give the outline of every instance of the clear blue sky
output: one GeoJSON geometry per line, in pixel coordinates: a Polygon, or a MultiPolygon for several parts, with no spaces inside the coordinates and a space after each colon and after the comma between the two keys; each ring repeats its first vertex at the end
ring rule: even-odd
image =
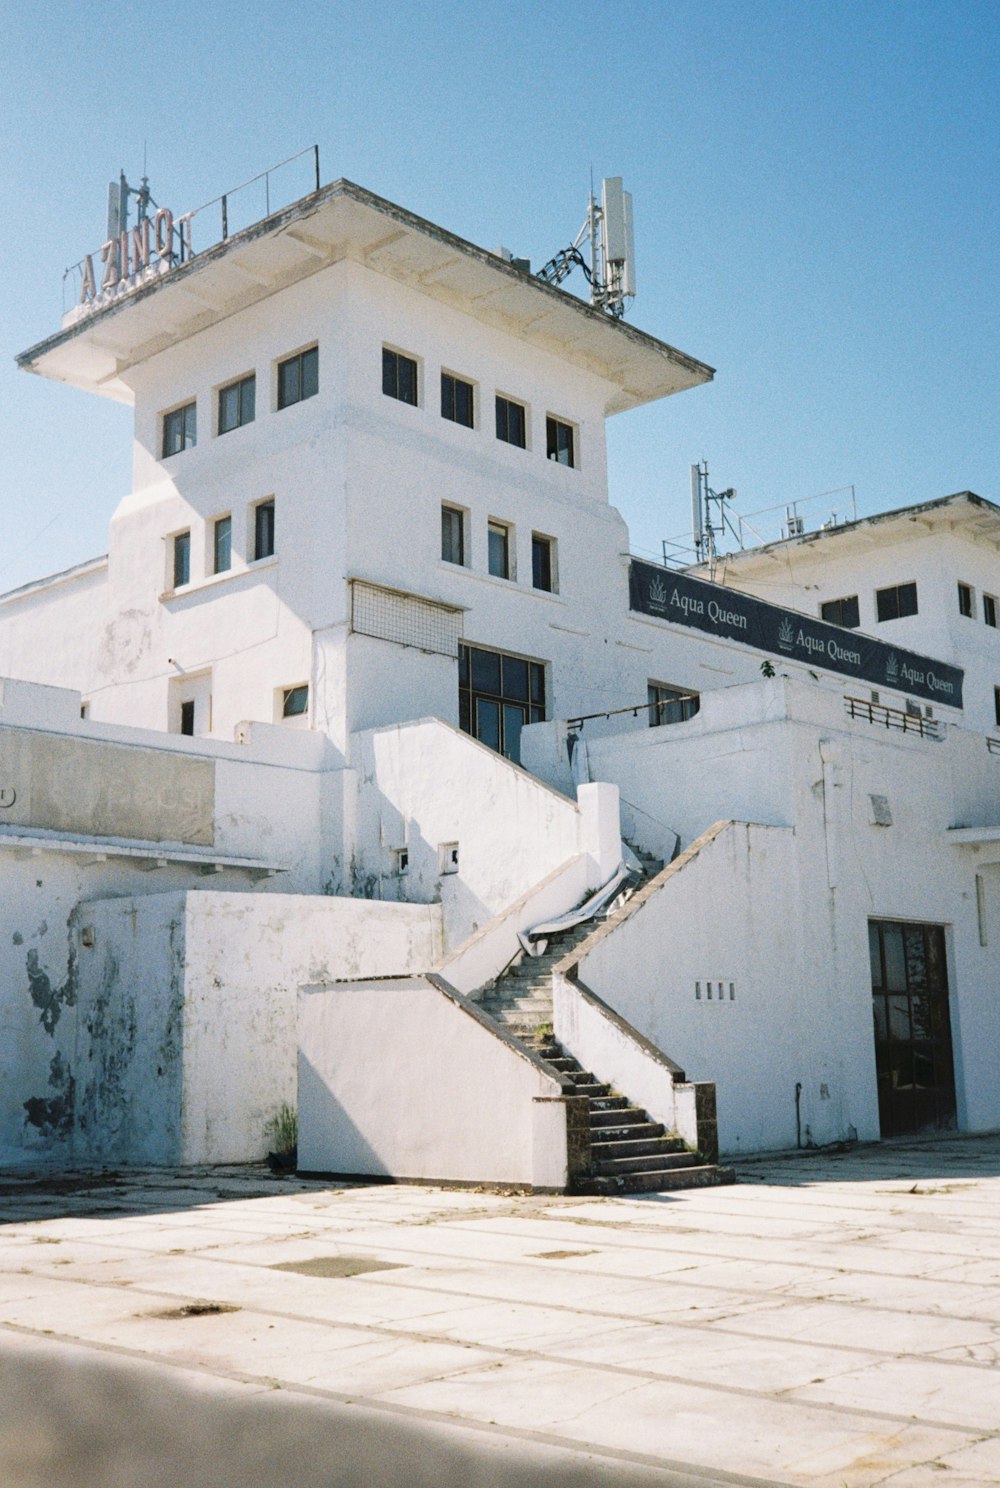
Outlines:
{"type": "Polygon", "coordinates": [[[461,6],[436,0],[133,3],[0,0],[1,201],[0,414],[4,468],[0,590],[105,551],[107,519],[130,483],[130,411],[15,370],[14,355],[59,328],[62,270],[103,239],[106,184],[122,166],[133,182],[141,175],[144,141],[154,196],[180,209],[198,205],[302,146],[319,143],[323,182],[345,175],[487,248],[502,242],[539,265],[574,236],[584,217],[589,175],[622,174],[635,199],[638,292],[630,320],[718,369],[715,384],[610,421],[611,496],[630,524],[635,549],[649,551],[688,525],[688,465],[707,457],[715,487],[736,485],[744,513],[854,483],[863,513],[970,489],[1000,501],[997,146],[1000,135],[1000,6],[980,0],[792,0],[621,0],[461,6]]]}

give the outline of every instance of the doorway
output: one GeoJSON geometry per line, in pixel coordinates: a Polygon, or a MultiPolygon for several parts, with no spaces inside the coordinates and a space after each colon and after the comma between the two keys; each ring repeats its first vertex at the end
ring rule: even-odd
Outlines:
{"type": "Polygon", "coordinates": [[[944,929],[941,925],[869,920],[869,937],[880,1126],[882,1138],[956,1127],[956,1101],[944,929]]]}

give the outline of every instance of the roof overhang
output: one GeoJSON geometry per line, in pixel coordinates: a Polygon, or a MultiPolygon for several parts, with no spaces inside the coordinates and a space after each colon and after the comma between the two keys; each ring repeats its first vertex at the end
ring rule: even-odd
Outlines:
{"type": "Polygon", "coordinates": [[[583,368],[609,384],[606,412],[620,412],[712,380],[713,369],[663,342],[535,278],[531,274],[348,181],[339,180],[177,265],[166,268],[107,302],[81,306],[64,317],[63,329],[18,356],[20,368],[123,402],[132,402],[128,370],[239,311],[345,259],[367,266],[583,368]]]}

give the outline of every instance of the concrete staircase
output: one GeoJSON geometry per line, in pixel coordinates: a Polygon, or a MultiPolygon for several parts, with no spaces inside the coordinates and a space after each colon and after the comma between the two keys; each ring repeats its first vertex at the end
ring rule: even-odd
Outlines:
{"type": "Polygon", "coordinates": [[[542,1027],[551,1030],[553,1013],[552,994],[552,972],[555,965],[593,932],[595,924],[588,923],[550,937],[545,953],[538,957],[527,957],[504,972],[491,989],[477,996],[478,1005],[511,1034],[522,1040],[529,1039],[542,1027]]]}

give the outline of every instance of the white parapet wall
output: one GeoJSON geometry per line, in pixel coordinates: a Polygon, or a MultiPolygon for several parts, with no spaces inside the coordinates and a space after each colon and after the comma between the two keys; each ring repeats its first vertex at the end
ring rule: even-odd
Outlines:
{"type": "Polygon", "coordinates": [[[76,1157],[120,1162],[183,1163],[240,1162],[260,1159],[269,1148],[268,1125],[283,1105],[294,1107],[296,1096],[296,999],[300,985],[334,977],[371,976],[434,965],[441,948],[441,914],[438,906],[390,904],[323,896],[272,896],[194,891],[82,904],[75,918],[80,942],[76,988],[76,1120],[73,1144],[76,1157]]]}
{"type": "Polygon", "coordinates": [[[543,1190],[563,1190],[568,1182],[570,1159],[569,1113],[582,1103],[536,1059],[494,1026],[470,1002],[438,979],[406,978],[304,988],[299,999],[299,1171],[469,1183],[513,1183],[543,1190]]]}

